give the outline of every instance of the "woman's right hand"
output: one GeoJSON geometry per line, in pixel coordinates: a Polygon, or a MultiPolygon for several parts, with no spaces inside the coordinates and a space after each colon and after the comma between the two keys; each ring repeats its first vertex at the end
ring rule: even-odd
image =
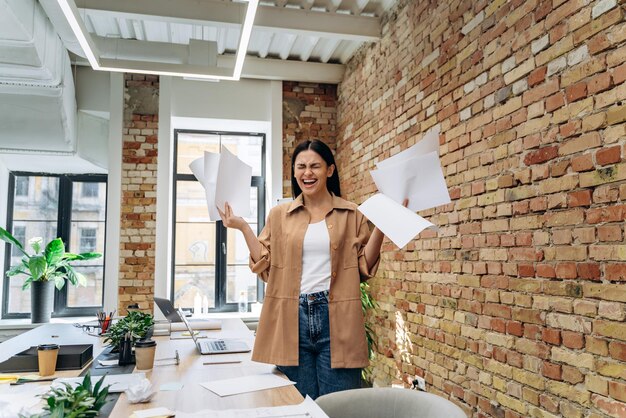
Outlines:
{"type": "Polygon", "coordinates": [[[216,206],[225,227],[234,229],[241,230],[247,225],[246,221],[241,217],[234,215],[231,206],[226,201],[225,206],[223,213],[220,208],[216,206]]]}

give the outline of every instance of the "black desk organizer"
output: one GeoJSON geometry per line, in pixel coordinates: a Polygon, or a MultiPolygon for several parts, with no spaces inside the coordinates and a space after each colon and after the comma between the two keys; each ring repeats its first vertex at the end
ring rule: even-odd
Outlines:
{"type": "MultiPolygon", "coordinates": [[[[60,371],[67,370],[80,370],[93,359],[93,345],[89,344],[83,344],[79,345],[60,345],[57,361],[56,370],[60,371]]],[[[34,346],[15,355],[0,364],[0,372],[38,372],[38,364],[37,347],[34,346]]]]}

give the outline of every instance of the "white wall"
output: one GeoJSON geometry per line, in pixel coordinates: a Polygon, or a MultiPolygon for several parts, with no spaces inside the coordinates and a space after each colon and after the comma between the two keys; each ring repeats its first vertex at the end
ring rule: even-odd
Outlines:
{"type": "Polygon", "coordinates": [[[173,150],[173,130],[179,129],[265,133],[266,137],[266,158],[270,159],[267,168],[267,204],[270,205],[282,196],[282,81],[242,80],[235,82],[210,82],[186,80],[180,78],[160,77],[159,129],[159,152],[157,190],[157,216],[155,282],[155,295],[165,297],[169,297],[171,278],[171,226],[173,150]]]}
{"type": "MultiPolygon", "coordinates": [[[[0,196],[6,197],[6,199],[0,199],[0,202],[5,201],[3,202],[8,202],[8,186],[9,172],[7,168],[0,159],[0,196]]],[[[3,204],[0,204],[0,226],[6,229],[7,223],[7,203],[3,204]]],[[[2,264],[2,268],[0,268],[0,272],[4,270],[4,261],[5,249],[6,245],[2,242],[0,242],[0,261],[2,264]]],[[[0,300],[2,300],[3,285],[0,285],[0,300]]],[[[0,280],[0,284],[3,284],[4,277],[3,280],[0,280]]]]}

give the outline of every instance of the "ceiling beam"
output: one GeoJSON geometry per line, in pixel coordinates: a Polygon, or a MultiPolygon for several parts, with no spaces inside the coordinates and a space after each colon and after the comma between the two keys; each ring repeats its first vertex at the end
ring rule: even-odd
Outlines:
{"type": "MultiPolygon", "coordinates": [[[[132,19],[218,26],[240,26],[246,5],[238,2],[227,2],[216,0],[110,0],[76,0],[76,6],[90,14],[95,14],[132,19]]],[[[374,17],[330,13],[315,11],[259,5],[254,23],[255,28],[276,32],[359,41],[378,41],[382,35],[379,19],[374,17]]]]}
{"type": "MultiPolygon", "coordinates": [[[[216,65],[203,66],[190,64],[190,46],[184,45],[168,44],[157,42],[100,38],[94,37],[95,44],[102,48],[101,65],[104,69],[112,71],[121,71],[126,69],[142,73],[152,73],[159,72],[163,73],[184,71],[197,74],[225,76],[231,73],[235,62],[235,55],[217,55],[216,65]]],[[[314,82],[336,84],[341,82],[346,66],[339,64],[330,64],[290,60],[268,59],[246,56],[242,71],[242,78],[274,80],[297,80],[305,82],[314,82]]],[[[87,63],[83,59],[76,58],[74,63],[81,65],[87,63]]],[[[201,43],[211,44],[209,42],[197,41],[201,43]]]]}

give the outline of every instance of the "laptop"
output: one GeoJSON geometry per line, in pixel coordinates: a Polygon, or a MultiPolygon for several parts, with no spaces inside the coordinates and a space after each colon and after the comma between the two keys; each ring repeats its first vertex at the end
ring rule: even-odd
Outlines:
{"type": "MultiPolygon", "coordinates": [[[[170,300],[164,298],[154,297],[154,301],[170,324],[170,331],[183,331],[186,329],[182,321],[181,316],[170,300]]],[[[212,330],[221,329],[221,321],[217,319],[201,318],[189,319],[189,322],[198,330],[212,330]]]]}
{"type": "Polygon", "coordinates": [[[194,342],[199,353],[203,355],[216,354],[241,353],[250,352],[251,350],[245,342],[237,340],[225,339],[200,339],[196,334],[180,309],[179,308],[179,313],[182,320],[190,334],[194,342]]]}

